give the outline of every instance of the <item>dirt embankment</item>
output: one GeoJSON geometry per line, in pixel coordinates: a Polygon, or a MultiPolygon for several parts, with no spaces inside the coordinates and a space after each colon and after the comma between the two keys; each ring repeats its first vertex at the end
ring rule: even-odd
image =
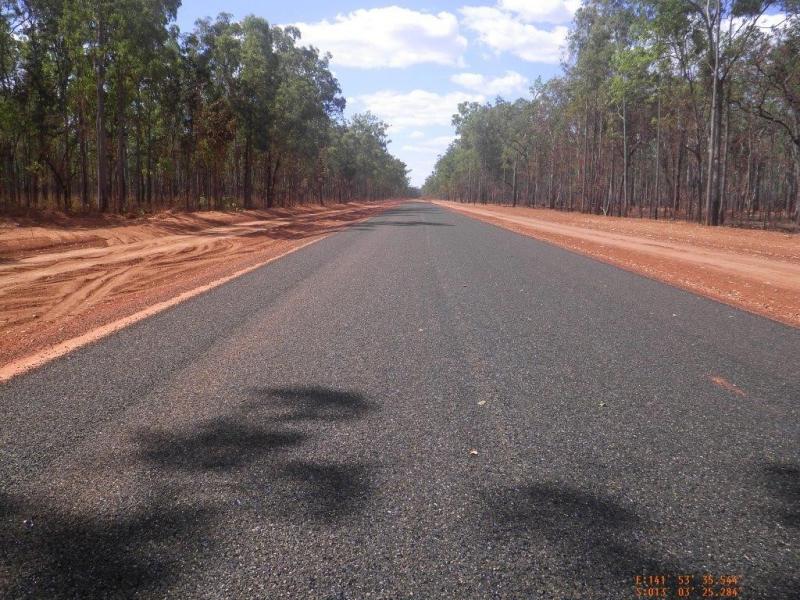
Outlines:
{"type": "Polygon", "coordinates": [[[644,220],[628,218],[614,218],[542,209],[486,205],[470,205],[440,201],[433,202],[484,221],[570,249],[790,325],[800,328],[800,236],[776,232],[723,228],[710,228],[686,222],[644,220]]]}
{"type": "Polygon", "coordinates": [[[90,341],[213,286],[221,280],[264,263],[318,239],[351,223],[371,216],[395,204],[391,202],[377,204],[356,203],[323,207],[317,206],[235,213],[163,214],[130,222],[120,219],[86,218],[64,219],[40,224],[0,222],[0,380],[90,341]]]}

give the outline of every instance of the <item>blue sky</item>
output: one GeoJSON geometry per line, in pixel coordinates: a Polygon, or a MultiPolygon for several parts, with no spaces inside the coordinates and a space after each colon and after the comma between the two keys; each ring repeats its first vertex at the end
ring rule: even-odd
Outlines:
{"type": "Polygon", "coordinates": [[[547,79],[559,73],[566,32],[578,0],[489,0],[422,2],[414,0],[391,2],[298,0],[275,2],[231,0],[185,0],[178,13],[178,24],[183,32],[191,29],[196,19],[227,11],[239,19],[251,13],[265,18],[274,25],[296,24],[303,34],[302,42],[332,53],[331,66],[348,101],[347,114],[369,110],[390,124],[391,152],[409,165],[412,183],[420,186],[454,135],[449,119],[463,100],[488,101],[499,95],[510,100],[527,95],[529,86],[538,76],[547,79]]]}

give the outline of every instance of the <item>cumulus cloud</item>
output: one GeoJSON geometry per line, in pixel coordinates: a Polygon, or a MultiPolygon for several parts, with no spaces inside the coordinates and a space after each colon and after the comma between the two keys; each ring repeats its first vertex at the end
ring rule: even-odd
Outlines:
{"type": "Polygon", "coordinates": [[[542,23],[563,24],[570,21],[581,4],[580,0],[500,0],[498,5],[501,9],[515,13],[522,19],[530,23],[542,23]]]}
{"type": "Polygon", "coordinates": [[[409,176],[412,185],[420,187],[422,186],[426,178],[433,170],[437,157],[436,155],[426,154],[422,154],[414,152],[404,153],[401,149],[395,153],[407,166],[410,171],[409,176]]]}
{"type": "Polygon", "coordinates": [[[787,18],[788,20],[787,14],[783,13],[776,13],[772,14],[764,14],[757,20],[757,25],[762,28],[767,28],[780,27],[788,24],[787,18]]]}
{"type": "Polygon", "coordinates": [[[510,70],[500,77],[492,78],[476,73],[461,73],[451,76],[450,80],[460,86],[467,89],[484,93],[490,96],[505,96],[518,95],[523,93],[529,88],[529,80],[522,75],[514,71],[510,70]]]}
{"type": "MultiPolygon", "coordinates": [[[[779,13],[763,14],[756,20],[756,26],[769,34],[769,30],[782,30],[788,23],[786,13],[777,12],[779,13]]],[[[733,29],[736,30],[742,27],[745,23],[749,23],[750,19],[737,18],[733,18],[733,29]]],[[[723,22],[723,28],[729,24],[723,22]]]]}
{"type": "Polygon", "coordinates": [[[396,6],[390,6],[381,8],[356,10],[347,14],[337,16],[332,21],[324,20],[313,23],[295,23],[302,34],[302,42],[316,47],[333,55],[332,63],[338,66],[368,69],[389,67],[402,68],[418,64],[429,63],[451,66],[462,66],[463,60],[462,55],[467,46],[467,40],[460,34],[458,20],[452,13],[442,12],[435,14],[420,12],[396,6]]]}
{"type": "Polygon", "coordinates": [[[402,145],[401,150],[408,152],[413,152],[418,154],[433,155],[438,155],[443,153],[449,145],[455,138],[453,135],[440,136],[432,137],[413,144],[402,145]]]}
{"type": "Polygon", "coordinates": [[[396,130],[406,128],[417,128],[434,125],[450,126],[452,115],[456,113],[458,104],[465,101],[484,102],[486,97],[481,94],[475,94],[459,91],[442,94],[425,90],[418,89],[405,93],[388,90],[383,90],[370,94],[361,95],[356,98],[356,104],[375,114],[388,123],[396,130]]]}
{"type": "Polygon", "coordinates": [[[523,21],[510,11],[488,6],[462,7],[461,12],[465,26],[477,33],[479,40],[497,53],[508,52],[530,62],[559,64],[566,43],[568,27],[564,25],[557,25],[547,29],[523,21]]]}
{"type": "Polygon", "coordinates": [[[405,162],[409,168],[412,185],[421,186],[424,182],[426,176],[431,173],[438,156],[443,154],[454,139],[455,135],[432,135],[425,135],[425,139],[405,144],[392,151],[405,162]]]}

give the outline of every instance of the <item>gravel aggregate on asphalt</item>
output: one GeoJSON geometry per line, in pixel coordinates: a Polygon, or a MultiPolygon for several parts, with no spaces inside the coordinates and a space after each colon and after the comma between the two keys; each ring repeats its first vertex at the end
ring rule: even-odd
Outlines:
{"type": "Polygon", "coordinates": [[[0,596],[48,598],[487,598],[634,599],[636,575],[739,576],[740,598],[789,599],[800,597],[800,370],[800,331],[434,206],[408,202],[0,386],[0,596]]]}

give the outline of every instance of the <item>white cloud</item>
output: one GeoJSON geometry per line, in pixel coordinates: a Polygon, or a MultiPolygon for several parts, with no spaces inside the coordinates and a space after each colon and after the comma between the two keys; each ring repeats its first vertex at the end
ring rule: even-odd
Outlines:
{"type": "Polygon", "coordinates": [[[581,5],[581,0],[499,0],[499,7],[507,11],[515,12],[521,19],[531,23],[542,23],[563,24],[571,21],[577,8],[581,5]]]}
{"type": "Polygon", "coordinates": [[[454,138],[454,134],[443,135],[442,128],[448,129],[451,125],[452,117],[457,111],[458,104],[465,101],[485,102],[485,96],[464,91],[456,91],[442,94],[419,89],[405,93],[389,90],[384,90],[356,97],[357,110],[369,110],[390,124],[390,133],[395,139],[396,146],[390,150],[411,169],[410,179],[413,185],[421,186],[426,176],[432,171],[437,156],[443,153],[454,138]]]}
{"type": "Polygon", "coordinates": [[[439,135],[435,133],[425,134],[425,140],[405,144],[391,150],[397,156],[404,161],[411,171],[410,178],[412,185],[421,186],[426,178],[432,171],[438,156],[444,153],[455,137],[454,135],[439,135]]]}
{"type": "Polygon", "coordinates": [[[491,96],[509,96],[522,94],[529,88],[529,80],[522,75],[514,71],[509,70],[503,76],[494,78],[489,78],[481,74],[473,73],[461,73],[451,76],[450,80],[460,86],[477,92],[481,92],[491,96]]]}
{"type": "Polygon", "coordinates": [[[462,87],[470,89],[480,89],[484,84],[486,79],[483,75],[475,73],[461,73],[450,76],[450,81],[462,87]]]}
{"type": "MultiPolygon", "coordinates": [[[[756,24],[764,33],[771,33],[768,31],[777,29],[779,33],[788,23],[786,13],[779,13],[763,14],[757,19],[756,24]]],[[[744,26],[743,25],[751,23],[753,19],[747,19],[736,16],[733,20],[733,26],[734,32],[744,26]]],[[[723,27],[726,27],[729,23],[723,22],[723,27]]]]}
{"type": "Polygon", "coordinates": [[[455,135],[446,135],[429,138],[414,144],[407,144],[402,146],[401,150],[408,152],[413,152],[418,154],[433,155],[435,156],[443,153],[453,140],[455,139],[455,135]]]}
{"type": "Polygon", "coordinates": [[[460,34],[458,20],[452,13],[442,12],[435,14],[420,12],[396,6],[357,10],[344,15],[338,14],[333,21],[325,20],[314,23],[296,23],[302,34],[302,43],[312,45],[333,55],[332,63],[338,66],[368,69],[389,67],[402,68],[417,64],[430,63],[451,66],[463,65],[462,55],[467,45],[466,39],[460,34]]]}
{"type": "Polygon", "coordinates": [[[418,89],[405,93],[388,90],[384,90],[369,94],[358,96],[356,100],[358,105],[375,114],[390,124],[394,130],[406,128],[418,128],[433,125],[451,125],[452,115],[456,113],[458,104],[465,101],[484,102],[486,96],[459,91],[444,94],[418,89]]]}
{"type": "Polygon", "coordinates": [[[553,64],[559,64],[566,42],[569,27],[560,25],[547,29],[541,29],[535,25],[523,22],[510,12],[487,6],[461,8],[464,25],[477,33],[479,40],[497,53],[509,52],[526,61],[553,64]]]}
{"type": "MultiPolygon", "coordinates": [[[[780,35],[788,27],[789,23],[788,17],[785,13],[777,12],[778,13],[763,14],[758,17],[755,22],[755,26],[760,29],[761,33],[770,38],[780,35]]],[[[744,28],[753,24],[753,19],[750,17],[729,17],[724,19],[721,24],[723,31],[730,31],[735,35],[742,34],[745,30],[744,28]]]]}
{"type": "Polygon", "coordinates": [[[780,27],[788,23],[786,13],[775,13],[773,14],[764,14],[758,19],[757,23],[758,27],[770,29],[776,27],[780,27]]]}
{"type": "Polygon", "coordinates": [[[421,186],[426,178],[432,171],[438,156],[442,155],[456,136],[452,135],[434,135],[420,141],[404,145],[393,151],[404,161],[411,170],[410,177],[412,185],[421,186]]]}
{"type": "Polygon", "coordinates": [[[432,172],[437,159],[437,155],[415,153],[415,152],[404,153],[403,151],[394,152],[407,166],[410,170],[409,177],[413,186],[421,187],[424,182],[426,177],[432,172]]]}

